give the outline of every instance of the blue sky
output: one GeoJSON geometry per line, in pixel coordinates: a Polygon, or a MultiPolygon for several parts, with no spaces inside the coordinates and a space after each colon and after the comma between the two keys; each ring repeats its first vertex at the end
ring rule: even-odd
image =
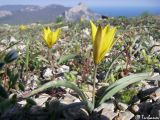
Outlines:
{"type": "Polygon", "coordinates": [[[3,5],[8,5],[12,4],[10,5],[17,4],[31,4],[45,6],[51,4],[60,4],[66,6],[74,6],[80,2],[83,2],[89,6],[117,6],[142,6],[149,7],[147,6],[155,7],[159,6],[160,8],[160,0],[0,0],[0,6],[3,5]]]}

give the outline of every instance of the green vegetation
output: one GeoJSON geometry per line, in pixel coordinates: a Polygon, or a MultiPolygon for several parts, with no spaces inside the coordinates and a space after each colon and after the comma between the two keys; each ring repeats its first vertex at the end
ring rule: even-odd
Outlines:
{"type": "MultiPolygon", "coordinates": [[[[57,102],[53,104],[58,106],[56,109],[50,108],[50,103],[46,102],[45,110],[50,112],[44,113],[50,117],[49,119],[55,120],[61,116],[61,112],[71,107],[80,106],[84,105],[89,117],[94,113],[94,110],[118,93],[120,97],[114,99],[119,99],[123,102],[128,103],[132,100],[131,98],[138,93],[134,89],[133,83],[137,83],[148,78],[156,69],[160,69],[160,52],[158,48],[160,44],[160,39],[159,17],[145,16],[146,17],[132,18],[128,18],[122,17],[96,21],[94,23],[103,27],[109,24],[116,27],[117,31],[114,38],[119,40],[115,43],[112,41],[115,45],[108,46],[109,52],[99,57],[104,51],[100,51],[100,53],[95,53],[97,49],[95,47],[98,42],[92,44],[91,29],[88,21],[83,21],[75,23],[66,22],[62,22],[61,18],[57,18],[57,23],[43,24],[37,24],[27,25],[27,29],[20,30],[18,26],[8,26],[4,25],[0,26],[0,94],[0,114],[4,113],[8,109],[9,109],[22,99],[27,101],[27,103],[22,110],[28,110],[37,103],[33,100],[34,96],[53,88],[62,88],[66,90],[71,89],[75,96],[82,102],[70,104],[67,106],[61,106],[59,99],[57,97],[57,102]],[[54,74],[47,80],[43,75],[43,68],[49,68],[52,70],[51,74],[54,74]],[[102,93],[95,97],[94,101],[94,95],[101,87],[105,87],[102,93]],[[37,85],[33,87],[31,76],[37,75],[37,79],[32,81],[37,85]],[[64,65],[70,68],[66,71],[62,67],[64,65]],[[101,83],[107,84],[108,82],[109,86],[101,86],[101,83]],[[88,91],[93,95],[91,96],[87,96],[88,91]],[[96,86],[89,89],[89,86],[95,86],[96,86]],[[27,91],[28,86],[31,91],[27,91]],[[95,91],[91,93],[94,87],[95,91]],[[59,30],[58,34],[55,30],[59,30]],[[95,59],[93,61],[93,53],[95,59]],[[59,32],[61,36],[58,36],[59,32]],[[14,41],[12,37],[15,37],[14,41]],[[130,85],[130,88],[126,87],[130,85]],[[50,30],[46,28],[47,26],[50,30]],[[56,36],[54,40],[54,35],[56,36]]],[[[101,27],[98,27],[97,31],[101,33],[101,27]]],[[[103,44],[106,45],[104,39],[103,44]]],[[[23,112],[18,114],[24,114],[23,112]]]]}

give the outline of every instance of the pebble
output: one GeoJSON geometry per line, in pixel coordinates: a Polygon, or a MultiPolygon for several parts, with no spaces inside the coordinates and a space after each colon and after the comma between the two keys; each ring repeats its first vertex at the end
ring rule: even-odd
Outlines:
{"type": "Polygon", "coordinates": [[[49,68],[47,68],[44,73],[43,76],[46,80],[50,80],[53,75],[52,72],[53,71],[49,68]]]}
{"type": "Polygon", "coordinates": [[[140,110],[139,109],[138,105],[133,105],[131,108],[131,110],[134,112],[132,113],[136,113],[140,110]]]}
{"type": "Polygon", "coordinates": [[[120,112],[118,116],[116,116],[114,120],[131,120],[134,116],[134,114],[127,110],[127,111],[124,112],[120,112]]]}
{"type": "Polygon", "coordinates": [[[70,71],[70,67],[65,65],[63,65],[57,69],[58,74],[59,73],[63,73],[68,72],[70,71]]]}
{"type": "Polygon", "coordinates": [[[69,30],[69,26],[64,26],[60,28],[63,29],[61,30],[65,32],[69,30]]]}
{"type": "Polygon", "coordinates": [[[112,120],[115,116],[119,115],[117,114],[119,113],[115,112],[115,106],[113,102],[106,102],[108,103],[103,103],[101,106],[96,109],[96,111],[99,111],[103,109],[102,114],[100,115],[105,116],[103,117],[110,119],[108,120],[112,120]]]}
{"type": "Polygon", "coordinates": [[[128,105],[124,103],[119,102],[118,104],[118,108],[122,111],[125,111],[128,107],[128,105]]]}

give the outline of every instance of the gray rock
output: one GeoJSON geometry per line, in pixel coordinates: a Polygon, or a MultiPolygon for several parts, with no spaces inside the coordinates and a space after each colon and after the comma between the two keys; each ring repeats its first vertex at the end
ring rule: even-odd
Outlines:
{"type": "Polygon", "coordinates": [[[17,118],[15,114],[16,113],[21,112],[21,105],[17,104],[15,105],[13,105],[9,107],[9,108],[4,111],[6,112],[2,112],[0,118],[0,120],[10,120],[12,117],[12,119],[16,119],[17,120],[17,118]]]}
{"type": "Polygon", "coordinates": [[[118,113],[113,110],[115,110],[115,106],[113,102],[106,102],[108,103],[104,103],[94,111],[99,111],[103,109],[102,114],[101,115],[105,117],[103,118],[109,118],[107,119],[112,120],[114,117],[118,115],[118,113]]]}
{"type": "Polygon", "coordinates": [[[77,98],[69,94],[66,94],[63,99],[60,100],[61,103],[66,104],[70,104],[74,102],[79,102],[81,101],[77,100],[77,98]]]}
{"type": "Polygon", "coordinates": [[[128,105],[124,103],[119,102],[118,104],[118,108],[122,111],[125,111],[128,107],[128,105]]]}
{"type": "Polygon", "coordinates": [[[96,20],[100,18],[101,16],[93,12],[89,9],[88,8],[85,4],[81,3],[79,3],[78,6],[73,7],[67,11],[65,11],[65,19],[68,21],[79,21],[81,19],[85,20],[96,19],[96,20]]]}
{"type": "Polygon", "coordinates": [[[116,116],[115,120],[131,120],[134,116],[134,114],[127,110],[128,111],[122,112],[120,112],[118,116],[116,116]]]}
{"type": "Polygon", "coordinates": [[[52,72],[53,71],[49,68],[47,68],[44,73],[43,76],[46,80],[50,80],[53,75],[52,72]]]}
{"type": "Polygon", "coordinates": [[[38,98],[35,98],[34,100],[38,106],[46,107],[45,106],[45,104],[49,98],[51,98],[51,96],[48,96],[50,95],[43,93],[45,94],[41,94],[38,98]]]}
{"type": "Polygon", "coordinates": [[[137,113],[139,110],[139,106],[137,105],[133,105],[132,107],[131,105],[131,109],[133,113],[137,113]]]}
{"type": "Polygon", "coordinates": [[[65,32],[69,30],[69,26],[64,26],[60,29],[63,29],[61,30],[65,32]]]}
{"type": "Polygon", "coordinates": [[[38,83],[37,85],[38,81],[38,76],[36,75],[29,75],[30,78],[28,78],[26,87],[25,88],[26,92],[27,91],[31,89],[33,90],[34,89],[38,87],[38,83]]]}
{"type": "Polygon", "coordinates": [[[70,67],[65,65],[63,65],[57,69],[58,74],[59,73],[63,73],[68,72],[70,71],[70,67]]]}
{"type": "MultiPolygon", "coordinates": [[[[157,96],[155,96],[155,91],[159,88],[157,87],[153,86],[155,87],[151,86],[153,87],[146,89],[148,88],[144,88],[144,90],[142,87],[142,91],[139,92],[138,97],[143,101],[148,99],[152,99],[157,96]]],[[[158,92],[157,90],[157,94],[158,96],[158,92]]]]}
{"type": "Polygon", "coordinates": [[[10,45],[9,44],[17,42],[17,40],[12,36],[8,36],[7,38],[2,40],[1,43],[6,45],[10,45]]]}
{"type": "Polygon", "coordinates": [[[151,102],[143,102],[138,105],[139,109],[139,113],[143,115],[148,115],[150,112],[153,106],[151,102]]]}
{"type": "Polygon", "coordinates": [[[159,88],[160,86],[160,75],[158,74],[154,74],[154,76],[150,78],[150,81],[154,83],[154,85],[158,86],[159,88]]]}
{"type": "Polygon", "coordinates": [[[156,117],[160,119],[160,101],[158,99],[156,103],[156,104],[153,105],[150,115],[153,117],[156,117]]]}
{"type": "Polygon", "coordinates": [[[71,108],[73,109],[69,109],[63,112],[63,114],[65,118],[65,120],[88,120],[88,116],[87,112],[83,109],[77,108],[71,108]]]}
{"type": "Polygon", "coordinates": [[[159,88],[155,91],[154,100],[158,100],[156,99],[160,98],[160,88],[159,88]]]}

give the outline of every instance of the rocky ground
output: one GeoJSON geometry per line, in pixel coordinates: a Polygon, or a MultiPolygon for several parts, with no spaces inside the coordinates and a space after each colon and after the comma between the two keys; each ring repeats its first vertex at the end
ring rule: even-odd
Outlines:
{"type": "MultiPolygon", "coordinates": [[[[31,91],[52,80],[53,76],[55,81],[58,80],[67,80],[76,84],[87,96],[90,101],[92,97],[92,84],[91,84],[93,68],[91,52],[92,49],[90,33],[90,28],[88,22],[84,21],[75,24],[68,22],[53,24],[53,23],[45,25],[37,24],[28,25],[28,30],[24,31],[19,31],[19,26],[2,25],[0,28],[0,58],[2,59],[5,53],[15,48],[18,52],[19,58],[14,62],[4,67],[11,69],[15,74],[18,70],[19,76],[14,86],[8,89],[10,79],[9,79],[5,68],[0,69],[1,86],[5,88],[9,97],[4,99],[0,98],[0,120],[47,120],[51,119],[56,120],[129,120],[145,120],[149,119],[160,120],[160,41],[159,17],[145,16],[139,18],[125,19],[127,18],[112,18],[105,20],[100,20],[95,23],[103,25],[108,23],[118,27],[117,36],[123,33],[125,33],[122,39],[118,42],[109,55],[107,54],[105,59],[99,67],[96,84],[97,91],[102,87],[110,85],[119,79],[132,74],[146,72],[152,72],[153,74],[148,79],[129,86],[115,95],[110,99],[95,109],[93,113],[89,115],[84,106],[79,99],[76,93],[70,89],[62,87],[56,88],[50,88],[35,95],[30,98],[24,99],[24,96],[31,91]],[[54,63],[54,68],[52,68],[47,59],[47,48],[41,39],[42,29],[45,26],[50,26],[53,30],[60,27],[62,30],[62,34],[60,38],[53,48],[52,55],[54,63]],[[113,60],[120,52],[122,54],[109,70],[109,67],[113,60]],[[17,96],[15,101],[9,101],[9,98],[13,98],[15,93],[17,96]],[[1,102],[5,100],[6,104],[1,102]],[[108,74],[107,71],[111,71],[108,74]]],[[[97,100],[98,98],[99,94],[97,94],[97,100]]],[[[0,96],[4,96],[1,93],[0,96]]]]}

